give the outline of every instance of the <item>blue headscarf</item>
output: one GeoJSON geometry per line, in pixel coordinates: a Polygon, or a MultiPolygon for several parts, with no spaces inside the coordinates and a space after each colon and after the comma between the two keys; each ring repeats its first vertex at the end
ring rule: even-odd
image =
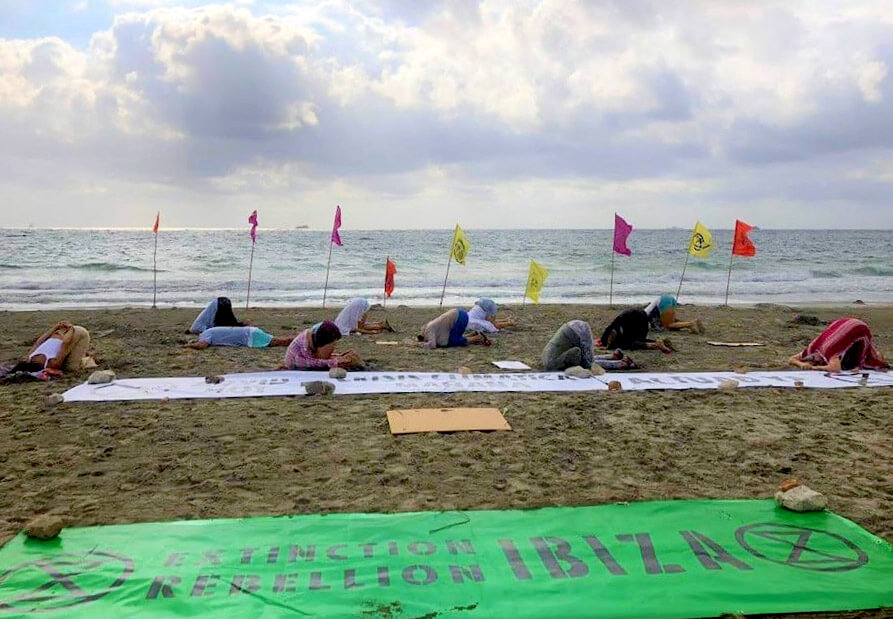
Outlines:
{"type": "Polygon", "coordinates": [[[464,335],[469,320],[468,313],[464,310],[458,308],[458,316],[450,331],[449,336],[448,345],[449,347],[458,346],[467,346],[467,341],[464,335]]]}
{"type": "Polygon", "coordinates": [[[498,310],[498,306],[492,299],[486,298],[479,298],[475,304],[485,311],[485,312],[488,317],[496,314],[498,310]]]}

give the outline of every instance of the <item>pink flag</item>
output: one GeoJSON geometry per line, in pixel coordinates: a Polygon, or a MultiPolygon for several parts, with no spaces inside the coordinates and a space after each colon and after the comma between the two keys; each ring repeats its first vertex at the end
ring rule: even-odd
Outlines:
{"type": "Polygon", "coordinates": [[[615,213],[615,223],[613,245],[613,251],[620,254],[628,256],[631,256],[631,251],[626,245],[628,237],[634,228],[621,217],[615,213]]]}
{"type": "Polygon", "coordinates": [[[334,223],[331,238],[331,242],[338,246],[342,246],[342,242],[340,237],[339,230],[342,224],[341,221],[341,209],[339,204],[336,208],[334,223]]]}
{"type": "Polygon", "coordinates": [[[250,236],[253,244],[256,242],[256,229],[258,226],[257,212],[255,209],[249,217],[248,222],[252,225],[250,231],[250,236]]]}

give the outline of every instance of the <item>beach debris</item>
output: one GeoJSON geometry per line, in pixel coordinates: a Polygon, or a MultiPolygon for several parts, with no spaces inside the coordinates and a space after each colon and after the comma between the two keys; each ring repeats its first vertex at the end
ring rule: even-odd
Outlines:
{"type": "Polygon", "coordinates": [[[745,366],[741,366],[733,368],[733,371],[737,374],[746,374],[749,372],[749,368],[745,366]]]}
{"type": "Polygon", "coordinates": [[[60,394],[54,393],[47,395],[44,399],[44,406],[49,407],[55,406],[64,402],[64,397],[60,394]]]}
{"type": "Polygon", "coordinates": [[[115,372],[111,370],[100,370],[92,373],[89,377],[87,381],[88,384],[104,384],[109,383],[115,380],[116,376],[115,372]]]}
{"type": "MultiPolygon", "coordinates": [[[[779,485],[779,492],[785,492],[795,487],[802,485],[802,483],[799,479],[795,478],[785,478],[779,485]]],[[[789,470],[785,472],[790,472],[789,470]]]]}
{"type": "Polygon", "coordinates": [[[866,386],[868,383],[869,378],[869,374],[867,372],[863,372],[860,379],[859,384],[862,386],[866,386]]]}
{"type": "Polygon", "coordinates": [[[795,324],[813,326],[817,326],[821,323],[818,317],[812,315],[804,314],[796,314],[791,322],[795,324]]]}
{"type": "Polygon", "coordinates": [[[347,369],[339,367],[334,367],[330,369],[328,374],[330,378],[339,379],[343,379],[347,377],[347,369]]]}
{"type": "Polygon", "coordinates": [[[697,333],[700,334],[705,334],[706,330],[702,320],[700,319],[696,319],[695,321],[697,333]]]}
{"type": "Polygon", "coordinates": [[[210,375],[205,377],[205,384],[218,384],[224,381],[226,379],[222,376],[216,375],[210,375]]]}
{"type": "Polygon", "coordinates": [[[608,385],[608,391],[621,391],[622,389],[622,385],[620,381],[614,380],[608,382],[607,387],[608,385]]]}
{"type": "Polygon", "coordinates": [[[860,305],[864,305],[866,303],[863,301],[864,300],[858,299],[854,301],[854,304],[860,305]]]}
{"type": "MultiPolygon", "coordinates": [[[[823,511],[827,506],[827,500],[825,496],[794,480],[789,480],[788,486],[792,483],[796,482],[797,484],[785,490],[780,489],[776,492],[775,497],[776,502],[781,506],[791,511],[802,512],[823,511]]],[[[783,482],[783,487],[786,487],[783,482]]]]}
{"type": "Polygon", "coordinates": [[[466,366],[461,366],[457,368],[457,372],[463,376],[468,376],[472,374],[472,370],[466,366]]]}
{"type": "Polygon", "coordinates": [[[304,387],[307,395],[331,395],[335,390],[335,385],[325,381],[310,381],[310,382],[301,383],[304,387]]]}
{"type": "Polygon", "coordinates": [[[593,377],[593,372],[589,369],[585,368],[581,366],[573,366],[564,370],[565,375],[570,377],[584,379],[593,377]]]}
{"type": "Polygon", "coordinates": [[[92,335],[92,339],[99,339],[107,336],[114,332],[116,330],[113,328],[101,331],[92,335]]]}
{"type": "Polygon", "coordinates": [[[793,384],[795,389],[799,390],[803,388],[805,383],[801,380],[795,380],[793,384]]]}
{"type": "Polygon", "coordinates": [[[718,382],[718,387],[720,390],[727,391],[735,390],[739,385],[739,381],[732,379],[726,379],[718,382]]]}
{"type": "Polygon", "coordinates": [[[27,523],[24,529],[26,536],[33,539],[46,540],[51,540],[58,536],[64,526],[63,520],[58,516],[47,514],[42,514],[37,516],[27,523]]]}

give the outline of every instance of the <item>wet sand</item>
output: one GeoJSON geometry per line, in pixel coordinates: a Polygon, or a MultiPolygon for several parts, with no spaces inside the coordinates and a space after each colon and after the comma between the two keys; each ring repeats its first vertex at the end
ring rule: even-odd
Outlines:
{"type": "MultiPolygon", "coordinates": [[[[44,409],[43,397],[79,383],[85,376],[68,375],[54,383],[0,386],[0,544],[11,538],[35,513],[60,513],[71,526],[182,519],[331,512],[525,508],[678,498],[755,498],[771,496],[782,478],[797,477],[828,496],[830,509],[893,541],[893,389],[795,390],[770,389],[724,392],[646,392],[562,394],[441,394],[244,399],[131,403],[66,404],[44,409]],[[387,409],[430,406],[493,406],[501,408],[515,431],[391,436],[385,416],[387,409]]],[[[185,349],[181,345],[195,338],[184,333],[197,309],[0,313],[0,364],[24,353],[38,334],[65,317],[95,333],[114,330],[93,342],[102,364],[122,377],[189,376],[276,368],[286,349],[185,349]]],[[[791,323],[798,312],[829,320],[845,314],[860,317],[872,325],[879,351],[893,357],[893,308],[862,306],[810,308],[772,305],[749,308],[679,308],[680,318],[701,317],[708,333],[670,335],[678,351],[670,356],[652,351],[630,353],[647,370],[782,369],[788,356],[801,348],[823,328],[791,323]],[[714,340],[763,342],[765,347],[731,349],[706,345],[714,340]]],[[[582,317],[599,332],[617,311],[597,306],[532,306],[507,308],[521,326],[494,338],[494,346],[429,351],[403,346],[379,346],[374,340],[411,338],[422,324],[439,313],[436,308],[388,308],[387,317],[399,333],[347,338],[338,349],[353,348],[376,370],[451,371],[464,365],[476,372],[498,371],[489,361],[515,358],[536,367],[542,347],[561,322],[582,317]]],[[[314,309],[279,309],[236,312],[276,335],[291,334],[337,311],[314,309]]],[[[823,614],[838,617],[883,617],[885,612],[823,614]]],[[[375,309],[371,319],[386,315],[375,309]]]]}

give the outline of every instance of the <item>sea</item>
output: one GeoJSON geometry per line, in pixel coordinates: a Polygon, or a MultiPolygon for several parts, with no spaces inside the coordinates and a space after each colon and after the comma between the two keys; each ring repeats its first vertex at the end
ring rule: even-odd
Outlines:
{"type": "MultiPolygon", "coordinates": [[[[382,303],[385,261],[388,256],[397,265],[396,288],[387,305],[438,305],[448,265],[452,230],[340,230],[343,246],[330,247],[330,232],[299,229],[259,229],[252,260],[252,245],[247,229],[161,229],[156,237],[150,230],[96,229],[5,229],[0,229],[0,310],[45,310],[49,309],[152,306],[154,289],[158,307],[197,307],[218,296],[230,296],[236,308],[245,305],[251,265],[250,305],[260,307],[322,306],[329,261],[326,306],[338,307],[357,295],[382,303]]],[[[644,303],[665,291],[675,295],[685,263],[690,229],[634,230],[628,241],[632,256],[612,255],[612,230],[470,230],[465,231],[471,245],[465,265],[450,263],[444,302],[448,306],[468,305],[483,295],[502,303],[522,304],[530,261],[535,260],[550,271],[540,297],[540,303],[606,304],[610,300],[613,263],[613,304],[644,303]]],[[[784,304],[893,303],[893,230],[769,230],[757,229],[750,234],[758,250],[754,258],[733,258],[729,294],[729,304],[780,303],[784,304]]],[[[680,298],[681,303],[720,304],[725,300],[732,230],[713,230],[716,249],[708,259],[688,258],[680,298]]]]}

